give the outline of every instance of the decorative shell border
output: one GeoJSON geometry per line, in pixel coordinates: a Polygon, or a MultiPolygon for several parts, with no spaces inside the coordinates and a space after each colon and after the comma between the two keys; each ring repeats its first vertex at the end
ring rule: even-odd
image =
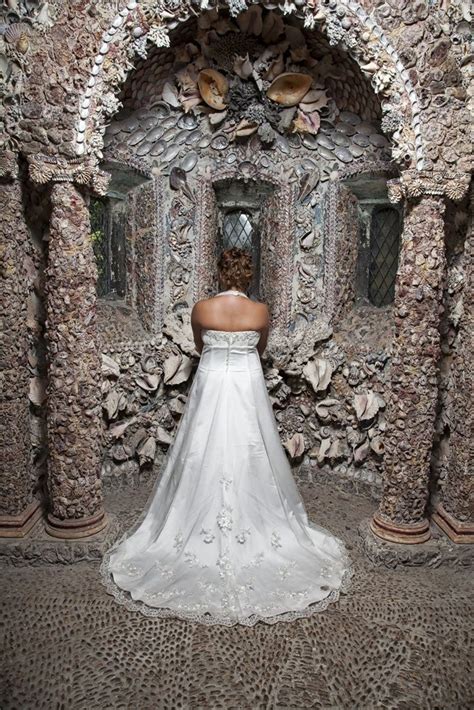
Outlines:
{"type": "MultiPolygon", "coordinates": [[[[284,15],[292,14],[303,20],[305,28],[313,29],[317,26],[327,36],[331,46],[340,45],[358,64],[365,76],[369,77],[375,93],[380,96],[384,115],[382,119],[383,130],[392,134],[394,160],[401,164],[409,163],[412,169],[424,170],[424,149],[421,131],[421,109],[416,91],[396,50],[382,29],[355,0],[328,0],[324,5],[314,2],[302,5],[300,1],[286,0],[277,6],[284,15]]],[[[75,150],[78,156],[90,155],[99,161],[102,157],[103,137],[108,120],[121,106],[116,94],[134,66],[133,53],[146,58],[146,45],[148,40],[158,47],[170,47],[169,31],[190,18],[213,8],[228,8],[233,17],[248,9],[245,0],[231,0],[215,3],[204,0],[129,0],[125,6],[114,18],[109,28],[104,32],[98,54],[96,55],[85,91],[80,100],[79,117],[76,126],[75,150]]],[[[275,5],[264,0],[261,5],[273,9],[275,5]]]]}

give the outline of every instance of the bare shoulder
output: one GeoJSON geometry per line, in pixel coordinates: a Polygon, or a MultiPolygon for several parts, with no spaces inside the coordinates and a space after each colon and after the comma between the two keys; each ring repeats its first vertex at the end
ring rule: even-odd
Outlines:
{"type": "Polygon", "coordinates": [[[193,306],[191,312],[191,322],[198,322],[199,318],[204,311],[206,307],[206,303],[209,299],[203,299],[196,302],[193,306]]]}
{"type": "Polygon", "coordinates": [[[266,325],[269,321],[270,315],[269,309],[266,303],[262,302],[254,302],[255,306],[257,307],[263,323],[266,325]]]}

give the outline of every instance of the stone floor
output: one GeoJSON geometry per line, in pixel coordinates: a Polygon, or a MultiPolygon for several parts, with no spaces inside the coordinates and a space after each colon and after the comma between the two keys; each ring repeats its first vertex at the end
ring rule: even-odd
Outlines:
{"type": "MultiPolygon", "coordinates": [[[[325,485],[301,486],[311,518],[345,539],[353,558],[356,573],[350,592],[326,610],[307,619],[270,625],[259,623],[253,627],[223,627],[145,617],[122,608],[106,592],[98,578],[98,562],[84,562],[71,565],[1,566],[2,683],[0,687],[1,710],[57,709],[74,710],[147,710],[179,708],[272,709],[280,710],[310,708],[368,710],[373,708],[415,710],[419,708],[448,710],[474,708],[474,696],[468,674],[472,664],[472,575],[468,569],[413,567],[391,569],[373,566],[363,553],[356,527],[373,511],[374,502],[325,485]]],[[[147,489],[111,492],[106,505],[128,527],[146,502],[147,489]]]]}

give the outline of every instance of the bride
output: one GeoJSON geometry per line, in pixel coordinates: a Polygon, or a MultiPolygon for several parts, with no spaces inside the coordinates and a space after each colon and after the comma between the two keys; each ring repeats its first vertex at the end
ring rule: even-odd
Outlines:
{"type": "Polygon", "coordinates": [[[223,251],[219,260],[219,294],[196,303],[190,316],[196,347],[201,357],[175,437],[166,454],[163,470],[138,521],[105,553],[100,569],[102,581],[118,603],[149,616],[182,618],[206,624],[253,625],[258,621],[273,623],[309,616],[323,610],[349,588],[353,566],[342,541],[309,520],[280,439],[259,358],[267,344],[269,317],[267,305],[253,301],[244,293],[252,276],[251,257],[248,251],[233,248],[223,251]]]}

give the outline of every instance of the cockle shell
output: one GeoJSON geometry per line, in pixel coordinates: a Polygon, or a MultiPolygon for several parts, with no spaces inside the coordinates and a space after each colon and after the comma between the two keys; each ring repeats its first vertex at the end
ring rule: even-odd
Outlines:
{"type": "Polygon", "coordinates": [[[218,71],[211,69],[204,69],[199,72],[198,79],[198,84],[199,90],[204,101],[212,108],[219,110],[224,110],[227,106],[225,99],[229,89],[228,83],[225,77],[218,71]]]}
{"type": "Polygon", "coordinates": [[[283,106],[293,106],[299,103],[310,89],[312,82],[312,77],[308,75],[300,73],[285,72],[274,80],[267,91],[267,95],[270,99],[283,106]]]}

